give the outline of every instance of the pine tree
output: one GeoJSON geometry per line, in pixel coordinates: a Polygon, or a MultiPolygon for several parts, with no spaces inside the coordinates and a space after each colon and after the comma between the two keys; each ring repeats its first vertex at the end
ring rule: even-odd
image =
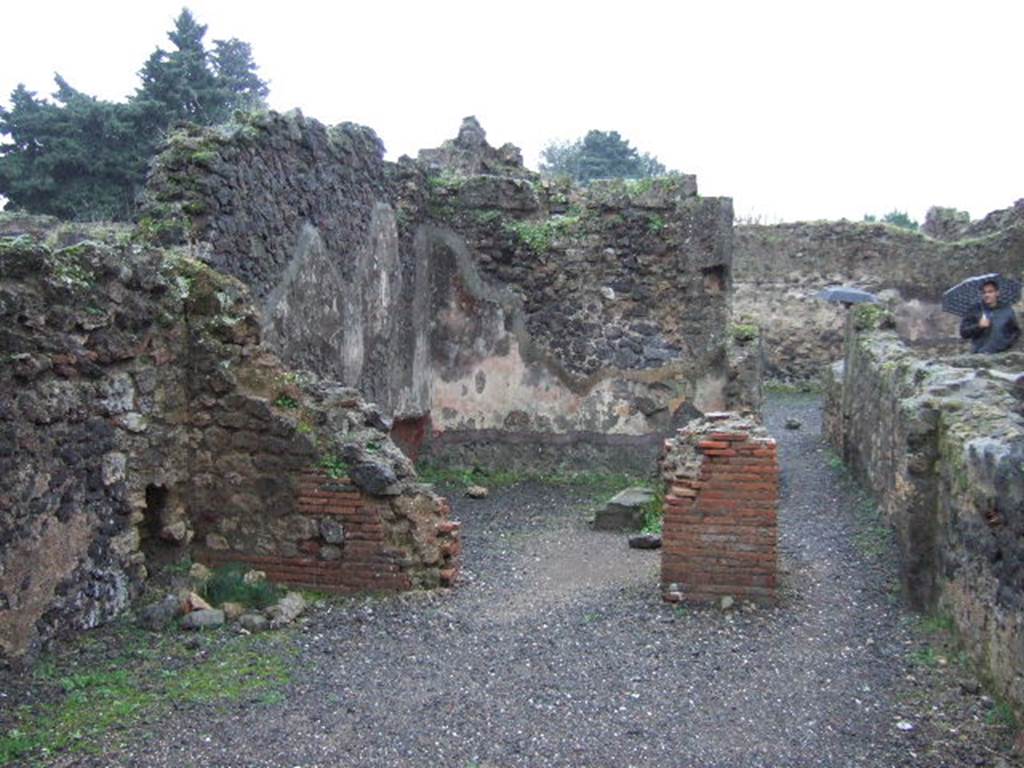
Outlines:
{"type": "Polygon", "coordinates": [[[206,27],[198,23],[187,9],[182,10],[168,36],[175,49],[168,51],[156,49],[139,72],[141,83],[134,97],[125,103],[104,102],[77,90],[58,75],[52,101],[41,99],[21,85],[12,93],[10,109],[0,108],[0,134],[8,135],[10,143],[0,143],[0,193],[8,198],[7,208],[49,214],[71,219],[130,218],[144,181],[147,164],[167,131],[180,120],[208,124],[227,121],[235,110],[261,108],[268,91],[266,83],[258,77],[249,44],[235,39],[214,41],[214,51],[207,51],[203,43],[206,27]]]}
{"type": "Polygon", "coordinates": [[[137,114],[132,105],[107,102],[77,91],[58,74],[52,102],[37,97],[20,85],[11,97],[12,107],[8,110],[0,109],[0,131],[11,137],[13,143],[0,146],[0,191],[7,197],[11,208],[79,220],[109,218],[124,219],[132,214],[139,181],[143,176],[152,147],[138,131],[137,114]]]}

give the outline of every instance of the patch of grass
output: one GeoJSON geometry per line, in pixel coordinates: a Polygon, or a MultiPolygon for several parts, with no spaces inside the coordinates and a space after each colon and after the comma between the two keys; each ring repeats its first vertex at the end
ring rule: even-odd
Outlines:
{"type": "Polygon", "coordinates": [[[449,467],[427,464],[417,466],[417,473],[421,482],[435,484],[439,486],[459,489],[474,485],[480,485],[493,489],[506,487],[525,482],[533,482],[558,486],[571,486],[591,496],[611,495],[632,486],[645,485],[645,481],[639,477],[623,473],[598,472],[594,471],[537,473],[476,467],[470,468],[449,467]]]}
{"type": "Polygon", "coordinates": [[[824,391],[822,385],[819,381],[797,382],[787,382],[775,380],[767,380],[764,385],[764,391],[769,394],[820,394],[824,391]]]}
{"type": "Polygon", "coordinates": [[[826,460],[829,467],[834,471],[841,472],[845,471],[846,467],[841,457],[830,449],[826,449],[826,460]]]}
{"type": "MultiPolygon", "coordinates": [[[[181,645],[176,635],[145,633],[124,622],[106,635],[106,647],[119,649],[116,655],[99,655],[85,643],[79,643],[62,657],[46,657],[38,664],[33,675],[34,684],[48,692],[37,705],[18,707],[12,714],[12,726],[0,736],[0,766],[40,764],[59,753],[99,754],[110,747],[118,732],[130,739],[132,729],[163,715],[182,703],[215,704],[259,695],[259,701],[282,700],[280,689],[289,680],[289,649],[283,636],[234,636],[218,633],[218,646],[202,657],[181,645]]],[[[86,636],[96,647],[104,644],[86,636]]]]}
{"type": "Polygon", "coordinates": [[[642,530],[645,533],[661,534],[664,515],[664,494],[662,490],[657,489],[653,491],[655,497],[646,505],[644,516],[644,524],[642,530]]]}
{"type": "Polygon", "coordinates": [[[246,584],[244,577],[249,568],[240,564],[232,563],[216,569],[202,588],[203,597],[214,605],[220,605],[226,602],[235,602],[261,609],[276,603],[282,593],[282,589],[271,582],[263,580],[246,584]]]}
{"type": "Polygon", "coordinates": [[[1012,707],[1006,702],[1002,700],[998,700],[993,708],[986,714],[986,722],[990,725],[1005,728],[1015,735],[1019,730],[1021,726],[1012,707]]]}
{"type": "Polygon", "coordinates": [[[914,664],[931,668],[936,667],[939,663],[939,658],[934,649],[929,645],[914,651],[909,655],[914,664]]]}
{"type": "Polygon", "coordinates": [[[933,614],[921,618],[919,622],[919,628],[924,632],[928,634],[941,634],[946,633],[952,635],[955,631],[955,622],[951,616],[943,614],[933,614]]]}
{"type": "Polygon", "coordinates": [[[591,496],[597,497],[613,495],[630,487],[647,485],[643,479],[626,473],[616,473],[593,471],[581,471],[577,472],[556,473],[536,476],[537,481],[553,485],[565,485],[573,487],[591,496]]]}
{"type": "Polygon", "coordinates": [[[875,560],[881,559],[892,551],[893,541],[893,534],[892,530],[882,513],[881,507],[872,499],[866,496],[861,496],[855,503],[855,513],[857,517],[858,529],[855,535],[855,544],[865,557],[875,560]]]}
{"type": "Polygon", "coordinates": [[[511,486],[527,479],[526,475],[509,470],[494,470],[477,467],[469,468],[452,467],[424,464],[417,468],[417,474],[421,482],[433,484],[445,487],[464,488],[474,485],[480,485],[493,489],[511,486]]]}

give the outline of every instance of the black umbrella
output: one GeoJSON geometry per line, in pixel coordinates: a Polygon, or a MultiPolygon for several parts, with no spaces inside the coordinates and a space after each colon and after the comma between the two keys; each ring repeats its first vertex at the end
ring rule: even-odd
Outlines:
{"type": "Polygon", "coordinates": [[[816,295],[817,298],[834,303],[841,303],[845,305],[868,302],[877,302],[878,300],[874,294],[860,289],[842,286],[825,288],[816,295]]]}
{"type": "Polygon", "coordinates": [[[963,317],[981,302],[980,289],[984,284],[991,281],[996,283],[1000,293],[1000,303],[1013,304],[1020,300],[1021,294],[1021,281],[1003,276],[997,272],[969,277],[943,293],[942,306],[943,311],[963,317]]]}

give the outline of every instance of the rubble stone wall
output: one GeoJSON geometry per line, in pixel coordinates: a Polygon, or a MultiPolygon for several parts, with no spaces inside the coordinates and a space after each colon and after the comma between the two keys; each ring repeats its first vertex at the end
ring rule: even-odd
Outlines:
{"type": "Polygon", "coordinates": [[[698,410],[718,409],[748,378],[730,374],[728,353],[732,275],[732,212],[730,200],[698,197],[694,176],[595,184],[585,190],[539,177],[524,168],[514,147],[491,148],[475,120],[466,120],[457,138],[417,158],[384,163],[380,143],[370,130],[347,125],[329,129],[299,114],[249,116],[239,125],[177,133],[153,168],[144,225],[160,236],[191,239],[205,261],[244,280],[261,299],[264,335],[286,361],[359,388],[394,415],[404,437],[419,438],[411,448],[430,457],[534,465],[580,452],[588,463],[612,453],[618,461],[641,448],[645,462],[655,457],[660,436],[698,410]]]}
{"type": "Polygon", "coordinates": [[[207,545],[195,552],[195,558],[211,566],[240,562],[264,571],[272,581],[319,590],[338,592],[392,592],[427,586],[452,585],[459,570],[455,559],[459,553],[458,524],[447,520],[449,509],[445,499],[425,496],[412,500],[403,499],[394,504],[380,498],[369,496],[344,475],[335,477],[323,470],[312,468],[300,474],[295,516],[281,520],[283,530],[274,537],[276,546],[268,550],[235,545],[225,536],[219,539],[207,539],[207,545]],[[432,582],[414,581],[409,568],[410,552],[431,546],[437,551],[423,559],[444,565],[431,572],[432,582]],[[416,514],[402,514],[410,504],[420,506],[416,514]]]}
{"type": "Polygon", "coordinates": [[[766,351],[766,376],[780,382],[817,381],[823,368],[841,358],[845,309],[814,297],[825,286],[848,285],[876,293],[893,312],[900,336],[908,343],[948,354],[965,348],[958,337],[957,318],[941,311],[941,293],[970,275],[996,271],[1019,277],[1024,273],[1024,206],[1018,205],[951,233],[955,240],[939,240],[925,234],[882,224],[843,221],[737,226],[735,236],[735,295],[733,307],[737,322],[752,318],[761,325],[766,351]]]}
{"type": "Polygon", "coordinates": [[[666,441],[661,473],[667,485],[664,511],[661,579],[666,601],[714,602],[724,597],[774,603],[777,596],[777,514],[779,471],[775,441],[751,420],[730,413],[708,414],[679,430],[676,437],[666,441]]]}
{"type": "Polygon", "coordinates": [[[1024,399],[1024,353],[954,356],[938,360],[925,358],[903,343],[883,313],[861,310],[850,324],[845,363],[833,367],[827,391],[827,436],[853,470],[873,490],[898,539],[905,592],[916,609],[952,616],[961,640],[1004,697],[1024,710],[1024,399]]]}
{"type": "MultiPolygon", "coordinates": [[[[442,501],[416,484],[412,465],[388,439],[389,422],[353,390],[290,371],[261,343],[259,322],[243,285],[180,251],[155,248],[136,232],[109,228],[83,233],[94,238],[63,246],[68,230],[0,215],[0,648],[3,660],[30,656],[52,638],[103,623],[124,610],[141,590],[150,571],[208,549],[238,558],[293,555],[319,524],[304,514],[299,500],[305,472],[324,463],[350,477],[368,508],[378,509],[388,546],[405,554],[395,561],[403,577],[414,586],[436,586],[453,567],[453,533],[442,529],[447,509],[442,501]]],[[[338,546],[341,564],[362,557],[355,520],[338,546]]]]}

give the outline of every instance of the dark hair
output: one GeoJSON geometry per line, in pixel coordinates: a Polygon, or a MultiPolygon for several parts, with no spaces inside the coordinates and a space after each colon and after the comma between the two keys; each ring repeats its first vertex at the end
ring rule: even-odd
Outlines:
{"type": "Polygon", "coordinates": [[[999,286],[997,281],[990,279],[982,283],[979,290],[984,290],[984,288],[990,285],[995,288],[998,293],[999,290],[999,286]]]}

